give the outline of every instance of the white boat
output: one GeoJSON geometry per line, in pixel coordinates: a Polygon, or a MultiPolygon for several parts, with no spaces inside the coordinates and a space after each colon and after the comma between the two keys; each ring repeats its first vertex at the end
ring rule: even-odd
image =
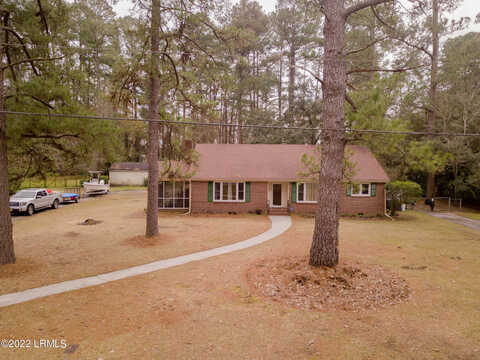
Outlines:
{"type": "Polygon", "coordinates": [[[105,183],[103,179],[100,179],[100,175],[102,174],[102,171],[89,171],[90,176],[90,180],[87,182],[83,182],[84,194],[86,195],[105,194],[109,192],[110,190],[110,185],[105,183]]]}

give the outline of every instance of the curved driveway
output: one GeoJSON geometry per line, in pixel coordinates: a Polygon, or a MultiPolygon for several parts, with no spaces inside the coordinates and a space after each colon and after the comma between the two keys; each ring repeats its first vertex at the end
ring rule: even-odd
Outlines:
{"type": "Polygon", "coordinates": [[[39,298],[98,285],[122,279],[152,272],[180,265],[213,257],[248,248],[257,245],[274,238],[285,232],[291,225],[291,218],[288,216],[269,216],[273,226],[265,232],[252,238],[229,245],[173,258],[158,261],[121,270],[89,277],[58,283],[0,296],[0,307],[3,307],[28,301],[39,298]]]}
{"type": "Polygon", "coordinates": [[[427,212],[429,215],[449,221],[455,223],[471,228],[475,230],[480,231],[480,220],[475,220],[460,216],[453,213],[427,212]]]}

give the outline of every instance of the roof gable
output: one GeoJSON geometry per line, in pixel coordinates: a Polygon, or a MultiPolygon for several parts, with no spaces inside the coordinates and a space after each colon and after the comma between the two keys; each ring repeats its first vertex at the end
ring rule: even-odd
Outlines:
{"type": "MultiPolygon", "coordinates": [[[[199,154],[199,161],[198,168],[192,179],[206,181],[218,180],[229,181],[299,181],[299,172],[304,171],[301,160],[302,154],[314,155],[315,145],[265,144],[197,144],[195,149],[199,154]]],[[[355,172],[352,180],[358,182],[375,182],[384,183],[389,181],[389,177],[369,149],[365,146],[351,145],[346,148],[352,154],[349,160],[355,165],[355,172]]]]}

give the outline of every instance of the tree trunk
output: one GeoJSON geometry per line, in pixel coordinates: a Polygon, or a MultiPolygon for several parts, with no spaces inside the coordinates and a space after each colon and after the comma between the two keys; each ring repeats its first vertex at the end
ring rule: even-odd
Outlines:
{"type": "MultiPolygon", "coordinates": [[[[6,131],[7,127],[6,118],[6,114],[2,113],[0,115],[0,265],[11,263],[15,263],[16,260],[14,252],[14,247],[12,229],[12,223],[10,214],[9,201],[8,168],[8,163],[6,137],[6,131]]],[[[0,110],[4,111],[4,72],[3,69],[0,73],[0,110]]],[[[0,55],[0,66],[3,66],[3,58],[4,50],[3,46],[0,55]]]]}
{"type": "MultiPolygon", "coordinates": [[[[378,67],[377,58],[376,45],[372,45],[369,50],[369,54],[368,55],[371,68],[374,69],[378,67]]],[[[375,32],[376,28],[376,19],[377,18],[373,17],[372,22],[369,27],[369,40],[372,44],[375,40],[376,36],[375,32]]],[[[373,82],[375,79],[375,72],[369,72],[368,77],[369,81],[373,82]]]]}
{"type": "Polygon", "coordinates": [[[295,98],[295,90],[296,68],[296,49],[294,44],[292,43],[290,46],[288,58],[289,60],[289,73],[288,96],[288,121],[290,125],[293,125],[294,104],[295,98]]]}
{"type": "MultiPolygon", "coordinates": [[[[432,0],[432,54],[431,75],[429,96],[430,102],[429,110],[427,114],[427,126],[429,132],[434,132],[437,112],[437,95],[438,73],[439,51],[439,9],[438,0],[432,0]]],[[[427,197],[434,197],[435,193],[435,173],[429,173],[427,175],[427,197]]]]}
{"type": "MultiPolygon", "coordinates": [[[[148,191],[147,210],[146,237],[152,237],[158,235],[159,231],[158,226],[158,193],[159,171],[158,157],[159,145],[159,123],[150,121],[148,124],[148,191]]],[[[158,105],[159,83],[158,65],[159,49],[160,8],[160,0],[152,0],[151,29],[151,51],[150,74],[150,92],[149,115],[149,120],[158,120],[158,105]]]]}
{"type": "Polygon", "coordinates": [[[279,121],[282,117],[283,111],[282,99],[283,93],[283,84],[282,80],[283,72],[283,46],[282,44],[280,51],[279,68],[278,91],[277,89],[278,95],[278,117],[279,121]]]}
{"type": "MultiPolygon", "coordinates": [[[[243,94],[244,78],[243,65],[240,65],[240,67],[238,73],[238,77],[239,86],[237,98],[237,124],[242,126],[243,122],[243,94]]],[[[243,140],[242,137],[242,128],[238,126],[235,130],[236,134],[236,138],[233,143],[236,143],[241,144],[243,140]]]]}
{"type": "Polygon", "coordinates": [[[316,212],[315,223],[312,245],[310,251],[310,266],[327,266],[331,267],[337,265],[339,260],[338,245],[339,203],[343,171],[343,164],[345,141],[345,121],[344,103],[346,88],[346,68],[342,53],[344,48],[345,34],[344,0],[325,0],[324,5],[326,15],[323,32],[324,36],[323,105],[323,129],[336,129],[336,131],[328,130],[321,132],[321,154],[319,184],[319,193],[316,212]]]}
{"type": "Polygon", "coordinates": [[[95,105],[97,113],[98,114],[99,112],[102,116],[103,114],[103,108],[100,104],[100,70],[99,57],[99,53],[98,46],[95,50],[95,75],[96,79],[95,90],[95,100],[96,104],[95,105]]]}

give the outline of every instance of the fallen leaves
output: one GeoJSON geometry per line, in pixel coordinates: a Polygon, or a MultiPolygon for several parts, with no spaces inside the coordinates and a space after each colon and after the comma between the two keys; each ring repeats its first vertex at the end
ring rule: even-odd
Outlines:
{"type": "Polygon", "coordinates": [[[358,311],[362,309],[371,309],[394,305],[408,300],[410,291],[406,282],[395,274],[377,265],[354,264],[354,265],[343,263],[334,268],[321,267],[317,268],[309,266],[307,258],[284,257],[279,259],[269,260],[263,260],[251,267],[248,273],[248,278],[253,289],[260,295],[288,305],[303,309],[325,310],[338,309],[349,311],[358,311]]]}

